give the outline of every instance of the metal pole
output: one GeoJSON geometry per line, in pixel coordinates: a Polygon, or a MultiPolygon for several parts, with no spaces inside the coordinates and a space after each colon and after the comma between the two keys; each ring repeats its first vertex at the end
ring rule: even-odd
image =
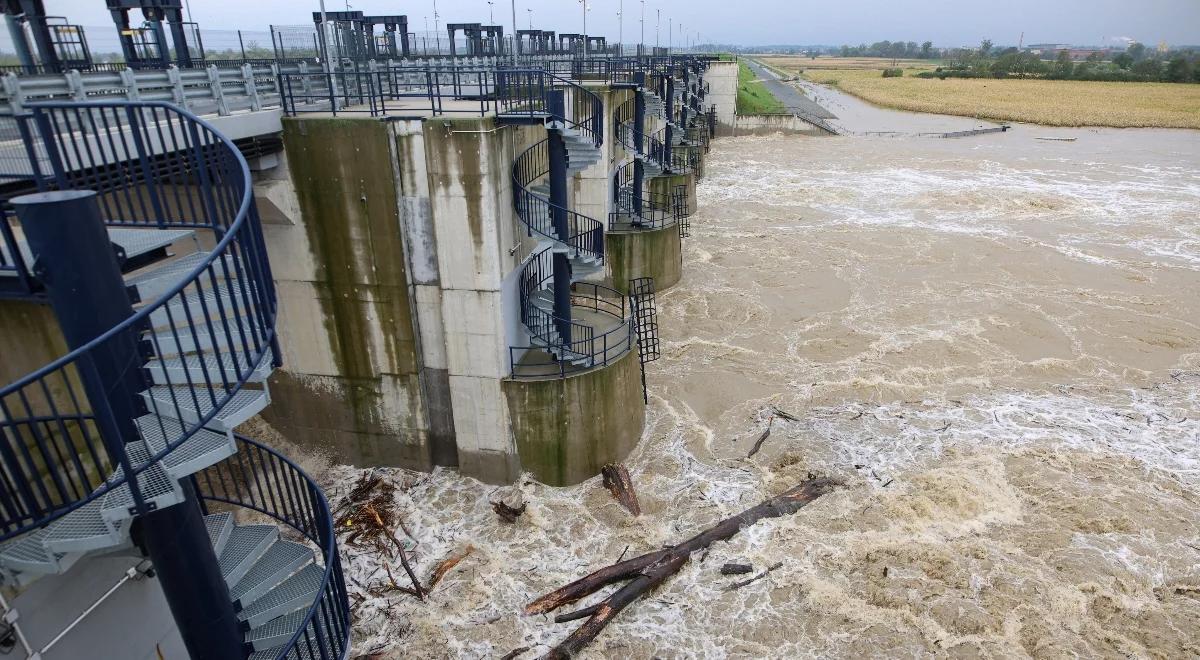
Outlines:
{"type": "Polygon", "coordinates": [[[645,0],[641,0],[641,7],[640,26],[641,32],[639,42],[639,56],[643,55],[642,51],[644,51],[645,40],[644,31],[644,20],[645,0]]]}
{"type": "Polygon", "coordinates": [[[517,64],[518,58],[519,42],[520,38],[518,34],[517,17],[515,6],[515,0],[511,0],[512,21],[513,29],[513,40],[512,57],[514,68],[517,64]]]}
{"type": "MultiPolygon", "coordinates": [[[[96,193],[86,189],[31,194],[11,200],[35,258],[36,267],[69,348],[79,348],[125,321],[134,313],[101,213],[96,193]]],[[[245,657],[239,623],[189,479],[179,482],[184,501],[137,517],[133,535],[145,545],[190,658],[194,660],[222,660],[245,657]]],[[[146,411],[137,394],[148,386],[140,369],[129,367],[143,362],[137,351],[138,328],[129,328],[125,337],[117,336],[85,354],[84,388],[114,463],[128,463],[125,441],[139,437],[134,420],[146,411]]],[[[141,504],[141,495],[130,479],[135,502],[141,504]]]]}
{"type": "Polygon", "coordinates": [[[619,30],[617,56],[620,57],[622,53],[623,35],[623,0],[620,0],[618,12],[619,24],[619,30]]]}
{"type": "Polygon", "coordinates": [[[661,11],[660,9],[656,9],[656,42],[655,47],[657,50],[660,46],[660,37],[661,11]]]}
{"type": "Polygon", "coordinates": [[[635,95],[635,107],[633,125],[635,131],[634,140],[636,155],[634,163],[633,202],[635,213],[640,217],[642,213],[642,203],[644,184],[644,144],[645,98],[644,88],[645,82],[645,72],[639,71],[633,75],[637,88],[635,95]]]}
{"type": "Polygon", "coordinates": [[[22,66],[27,68],[28,72],[33,73],[36,66],[30,50],[27,38],[23,27],[16,17],[10,14],[5,14],[5,19],[14,48],[19,61],[22,66]]]}
{"type": "Polygon", "coordinates": [[[440,41],[440,28],[438,22],[439,14],[437,8],[437,4],[436,0],[433,0],[434,17],[435,27],[435,38],[437,51],[439,55],[441,54],[440,41]]]}
{"type": "MultiPolygon", "coordinates": [[[[554,231],[559,241],[567,243],[570,231],[567,209],[567,151],[563,136],[559,130],[551,129],[548,133],[548,153],[550,201],[554,231]]],[[[555,251],[552,255],[554,300],[553,309],[555,324],[561,340],[567,346],[571,346],[571,268],[567,253],[555,251]]],[[[546,91],[546,108],[551,117],[565,117],[565,92],[561,90],[546,91]]]]}
{"type": "Polygon", "coordinates": [[[238,30],[239,45],[242,56],[243,62],[247,61],[242,31],[238,30]]]}

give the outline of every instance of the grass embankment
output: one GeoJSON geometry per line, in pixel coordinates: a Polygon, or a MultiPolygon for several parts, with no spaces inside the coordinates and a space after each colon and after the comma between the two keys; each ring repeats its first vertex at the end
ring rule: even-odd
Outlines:
{"type": "Polygon", "coordinates": [[[803,67],[803,76],[814,82],[832,85],[877,105],[905,110],[967,116],[1000,121],[1026,122],[1054,126],[1150,127],[1200,129],[1200,85],[1160,83],[1065,81],[1018,79],[923,79],[912,77],[917,72],[934,68],[937,63],[918,60],[897,63],[906,69],[903,78],[883,78],[880,70],[891,66],[891,59],[865,58],[819,58],[816,62],[802,58],[774,58],[771,64],[792,73],[803,67]],[[856,61],[857,67],[837,66],[856,61]]]}
{"type": "Polygon", "coordinates": [[[763,82],[759,81],[744,61],[739,61],[739,83],[736,101],[736,111],[738,115],[772,114],[784,112],[784,106],[767,88],[763,82]]]}

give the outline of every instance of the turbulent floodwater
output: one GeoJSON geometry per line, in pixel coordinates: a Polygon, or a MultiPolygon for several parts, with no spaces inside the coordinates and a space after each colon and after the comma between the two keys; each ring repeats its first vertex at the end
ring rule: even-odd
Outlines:
{"type": "MultiPolygon", "coordinates": [[[[396,473],[398,510],[415,539],[419,574],[469,543],[476,548],[422,604],[403,594],[371,596],[388,579],[371,554],[347,548],[350,587],[356,601],[356,651],[391,657],[497,658],[521,646],[541,653],[576,626],[519,614],[531,599],[618,559],[674,542],[817,473],[840,476],[848,486],[791,517],[759,523],[692,562],[652,596],[627,609],[586,652],[586,657],[659,658],[994,656],[1197,657],[1200,653],[1200,184],[1200,134],[1186,132],[1018,129],[1008,134],[968,140],[750,137],[715,141],[685,251],[686,277],[658,298],[664,358],[650,367],[651,404],[644,440],[628,461],[645,514],[632,520],[595,480],[567,490],[520,483],[529,509],[516,525],[501,524],[487,502],[506,493],[443,470],[432,475],[396,473]],[[731,559],[784,566],[750,586],[732,592],[716,569],[731,559]],[[769,421],[772,405],[802,421],[775,420],[761,454],[745,457],[769,421]],[[1033,139],[1049,135],[1078,137],[1074,144],[1033,139]]],[[[333,499],[346,491],[358,471],[332,468],[333,499]]]]}

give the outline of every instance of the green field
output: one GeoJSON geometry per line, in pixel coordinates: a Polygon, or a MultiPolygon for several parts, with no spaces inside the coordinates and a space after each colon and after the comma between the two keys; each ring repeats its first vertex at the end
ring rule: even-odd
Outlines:
{"type": "Polygon", "coordinates": [[[783,112],[784,108],[781,102],[766,88],[765,84],[757,80],[755,76],[744,61],[739,61],[739,83],[736,101],[736,112],[740,115],[770,114],[783,112]]]}

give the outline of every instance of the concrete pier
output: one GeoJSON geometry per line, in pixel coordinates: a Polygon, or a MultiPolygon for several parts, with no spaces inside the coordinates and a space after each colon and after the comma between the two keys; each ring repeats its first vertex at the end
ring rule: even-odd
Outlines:
{"type": "MultiPolygon", "coordinates": [[[[490,113],[378,118],[367,114],[308,114],[282,119],[283,153],[253,162],[254,190],[279,297],[278,338],[283,365],[269,380],[272,403],[263,417],[290,441],[317,449],[341,463],[429,470],[442,465],[489,483],[512,483],[525,471],[548,484],[565,485],[593,477],[604,463],[622,460],[641,438],[644,407],[638,350],[631,326],[632,308],[625,296],[630,279],[651,277],[660,292],[679,282],[683,271],[680,227],[672,221],[646,228],[610,227],[617,175],[633,156],[617,138],[616,111],[636,93],[631,88],[590,81],[582,84],[602,100],[604,128],[598,161],[572,175],[566,188],[569,210],[603,224],[603,261],[585,275],[571,276],[577,287],[608,282],[614,290],[592,287],[603,300],[571,302],[576,320],[610,314],[593,325],[592,362],[553,355],[531,337],[521,300],[529,296],[529,281],[521,281],[536,255],[548,249],[546,240],[530,230],[515,209],[514,166],[520,155],[549,135],[540,121],[507,122],[490,113]]],[[[4,301],[4,343],[27,348],[33,335],[41,337],[38,355],[14,349],[3,370],[11,380],[63,353],[50,313],[37,302],[4,301]]],[[[695,210],[695,175],[683,174],[648,178],[645,194],[668,200],[679,185],[687,191],[689,214],[695,210]]],[[[649,119],[644,131],[652,134],[665,124],[649,119]]],[[[198,244],[210,245],[214,238],[201,232],[198,244]]]]}

